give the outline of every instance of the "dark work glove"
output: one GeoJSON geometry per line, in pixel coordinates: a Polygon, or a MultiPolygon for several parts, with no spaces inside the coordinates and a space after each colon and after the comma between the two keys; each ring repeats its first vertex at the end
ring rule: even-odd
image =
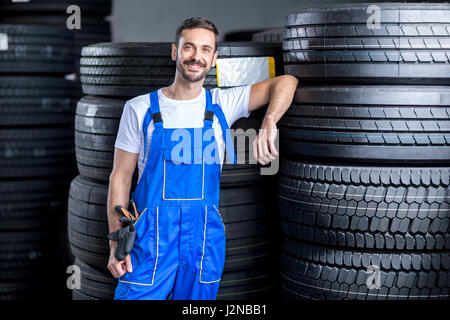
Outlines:
{"type": "Polygon", "coordinates": [[[130,219],[126,217],[122,217],[118,220],[126,225],[122,228],[114,232],[108,234],[107,238],[110,240],[114,240],[118,241],[118,245],[115,251],[115,255],[116,259],[120,261],[124,260],[131,251],[133,247],[136,236],[136,230],[134,224],[136,220],[130,219]]]}

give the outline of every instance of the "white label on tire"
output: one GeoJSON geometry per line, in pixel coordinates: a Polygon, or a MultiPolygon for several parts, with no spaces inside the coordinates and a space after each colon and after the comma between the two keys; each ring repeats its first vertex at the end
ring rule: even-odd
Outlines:
{"type": "Polygon", "coordinates": [[[14,3],[26,2],[30,2],[30,0],[11,0],[13,4],[14,3]]]}
{"type": "Polygon", "coordinates": [[[74,81],[75,81],[77,77],[76,73],[70,73],[72,74],[67,74],[64,76],[65,80],[74,81]]]}
{"type": "Polygon", "coordinates": [[[0,51],[8,50],[8,37],[6,33],[0,33],[0,51]]]}
{"type": "Polygon", "coordinates": [[[273,57],[247,57],[243,58],[227,58],[217,59],[216,65],[217,83],[217,87],[226,87],[248,85],[262,81],[275,76],[275,65],[273,57]]]}

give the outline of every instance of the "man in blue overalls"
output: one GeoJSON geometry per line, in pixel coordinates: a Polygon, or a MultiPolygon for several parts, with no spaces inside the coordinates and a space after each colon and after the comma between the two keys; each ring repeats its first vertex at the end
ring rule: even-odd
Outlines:
{"type": "MultiPolygon", "coordinates": [[[[221,164],[217,150],[221,151],[226,145],[231,164],[236,162],[228,124],[221,106],[212,102],[211,93],[203,88],[204,79],[211,67],[215,65],[218,53],[218,30],[209,20],[199,17],[185,20],[177,30],[176,43],[172,45],[172,58],[176,63],[176,73],[174,82],[168,88],[145,95],[146,101],[141,103],[142,121],[136,116],[135,124],[142,124],[143,146],[133,150],[127,143],[116,142],[114,165],[110,180],[107,208],[110,233],[124,228],[119,219],[121,215],[113,209],[119,205],[128,209],[128,198],[132,177],[138,158],[138,150],[145,149],[139,164],[143,166],[137,186],[131,196],[138,215],[133,222],[136,232],[136,236],[132,250],[123,260],[118,260],[115,255],[118,242],[110,239],[110,256],[108,268],[119,281],[115,293],[115,299],[204,299],[215,300],[224,266],[225,252],[224,226],[219,210],[219,199],[221,164]],[[170,116],[170,108],[165,115],[160,108],[161,98],[178,105],[196,100],[200,101],[192,106],[186,105],[192,115],[202,117],[203,126],[165,127],[165,122],[170,116]],[[222,135],[216,136],[212,123],[216,116],[222,135]],[[180,140],[173,137],[181,137],[183,142],[182,157],[176,150],[180,145],[180,140]],[[150,144],[147,148],[149,138],[148,131],[151,124],[152,131],[150,144]]],[[[275,159],[278,154],[274,144],[277,132],[276,123],[291,104],[298,80],[291,76],[280,76],[251,85],[248,100],[248,112],[270,103],[257,138],[253,143],[254,157],[261,165],[275,159]]],[[[125,132],[135,130],[131,125],[125,129],[125,107],[117,139],[125,132]]]]}

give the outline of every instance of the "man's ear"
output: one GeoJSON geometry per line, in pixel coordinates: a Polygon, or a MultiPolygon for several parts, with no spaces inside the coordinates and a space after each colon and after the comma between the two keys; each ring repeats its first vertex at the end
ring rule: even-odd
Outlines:
{"type": "Polygon", "coordinates": [[[172,45],[172,52],[171,57],[173,61],[176,61],[177,53],[177,48],[175,44],[173,42],[172,45]]]}
{"type": "Polygon", "coordinates": [[[215,67],[217,58],[218,56],[218,49],[214,54],[212,61],[212,66],[210,67],[215,67]]]}

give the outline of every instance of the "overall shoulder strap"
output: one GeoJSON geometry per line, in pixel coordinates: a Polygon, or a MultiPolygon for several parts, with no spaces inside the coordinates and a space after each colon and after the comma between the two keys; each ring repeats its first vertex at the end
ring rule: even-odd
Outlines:
{"type": "Polygon", "coordinates": [[[144,137],[144,156],[142,160],[143,163],[146,157],[147,139],[148,127],[152,119],[154,122],[155,129],[158,127],[162,127],[162,123],[163,123],[161,114],[160,112],[158,96],[158,91],[154,91],[149,94],[150,105],[145,115],[142,128],[144,137]]]}
{"type": "MultiPolygon", "coordinates": [[[[236,157],[234,147],[233,140],[231,136],[230,129],[226,120],[226,118],[221,108],[218,104],[213,104],[212,109],[214,113],[217,117],[219,121],[224,139],[225,143],[225,146],[228,157],[229,163],[234,164],[236,164],[236,157]]],[[[205,90],[209,93],[210,95],[209,90],[205,90]]]]}
{"type": "Polygon", "coordinates": [[[212,126],[214,115],[214,110],[213,108],[211,95],[210,91],[205,89],[206,101],[206,105],[204,119],[204,126],[209,128],[213,127],[212,126]]]}

